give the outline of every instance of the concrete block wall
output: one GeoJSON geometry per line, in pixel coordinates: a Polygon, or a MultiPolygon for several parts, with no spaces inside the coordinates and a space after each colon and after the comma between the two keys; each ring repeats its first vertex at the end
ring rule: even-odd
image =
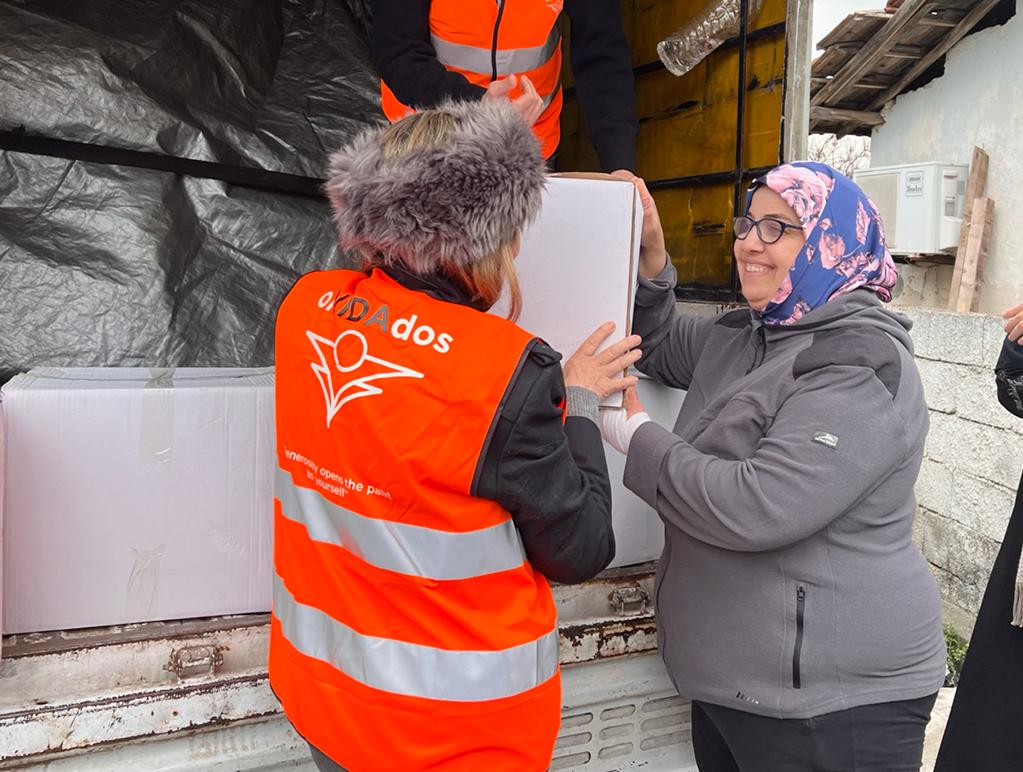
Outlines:
{"type": "Polygon", "coordinates": [[[986,584],[1010,515],[1023,466],[1023,421],[1009,414],[997,401],[993,371],[1004,337],[1000,317],[903,307],[897,309],[914,320],[912,335],[930,414],[930,427],[923,464],[916,490],[919,508],[915,531],[918,545],[930,564],[946,601],[973,616],[978,611],[986,584]]]}

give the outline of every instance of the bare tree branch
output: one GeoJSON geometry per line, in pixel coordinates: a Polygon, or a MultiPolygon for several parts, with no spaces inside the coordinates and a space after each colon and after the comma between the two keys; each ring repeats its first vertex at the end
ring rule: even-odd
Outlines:
{"type": "Polygon", "coordinates": [[[852,177],[855,170],[869,166],[870,160],[870,137],[848,135],[839,139],[833,134],[811,134],[808,143],[808,160],[824,163],[834,168],[848,177],[852,177]]]}

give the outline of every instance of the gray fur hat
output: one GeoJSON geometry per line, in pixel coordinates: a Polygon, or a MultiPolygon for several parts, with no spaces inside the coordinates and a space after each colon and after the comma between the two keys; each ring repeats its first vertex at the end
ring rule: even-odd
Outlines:
{"type": "Polygon", "coordinates": [[[454,116],[457,125],[446,143],[385,159],[378,142],[382,129],[368,131],[331,157],[329,179],[325,188],[332,204],[341,247],[380,257],[385,264],[401,263],[416,273],[426,274],[449,265],[470,266],[515,237],[539,210],[544,180],[544,165],[537,139],[506,100],[475,102],[448,102],[437,108],[454,116]]]}

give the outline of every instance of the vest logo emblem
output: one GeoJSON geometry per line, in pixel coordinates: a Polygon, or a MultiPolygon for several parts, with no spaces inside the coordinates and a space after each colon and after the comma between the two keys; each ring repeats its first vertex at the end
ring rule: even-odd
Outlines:
{"type": "Polygon", "coordinates": [[[819,431],[814,433],[813,440],[815,442],[824,445],[830,448],[836,448],[838,444],[839,438],[835,435],[831,433],[822,431],[819,431]]]}
{"type": "Polygon", "coordinates": [[[355,399],[382,394],[383,390],[371,382],[379,380],[398,377],[423,378],[424,374],[368,354],[368,342],[361,332],[348,329],[332,341],[308,330],[306,334],[318,357],[318,362],[312,363],[311,368],[316,375],[323,393],[326,409],[326,424],[329,429],[333,419],[342,406],[355,399]]]}

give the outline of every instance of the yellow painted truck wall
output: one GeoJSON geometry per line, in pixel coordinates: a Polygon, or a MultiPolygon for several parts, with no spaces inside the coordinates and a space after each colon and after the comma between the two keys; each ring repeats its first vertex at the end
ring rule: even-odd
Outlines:
{"type": "MultiPolygon", "coordinates": [[[[735,45],[718,49],[680,79],[661,67],[636,76],[637,113],[641,124],[638,140],[638,173],[649,181],[731,171],[735,166],[735,147],[739,48],[735,45]]],[[[654,192],[665,228],[668,248],[678,269],[680,285],[722,289],[731,287],[731,232],[733,183],[697,184],[654,192]]],[[[775,34],[748,43],[743,168],[773,166],[781,161],[782,118],[785,64],[785,34],[780,28],[775,34]]],[[[708,0],[622,0],[623,23],[632,48],[634,68],[659,61],[655,45],[702,9],[708,0]]],[[[562,120],[563,137],[559,152],[559,166],[563,171],[599,169],[596,157],[582,127],[578,101],[573,95],[565,101],[562,120]]],[[[749,23],[752,32],[785,22],[786,0],[764,0],[761,10],[749,23]]],[[[573,83],[566,55],[565,85],[573,83]]],[[[566,46],[570,46],[570,30],[566,36],[566,46]]]]}

